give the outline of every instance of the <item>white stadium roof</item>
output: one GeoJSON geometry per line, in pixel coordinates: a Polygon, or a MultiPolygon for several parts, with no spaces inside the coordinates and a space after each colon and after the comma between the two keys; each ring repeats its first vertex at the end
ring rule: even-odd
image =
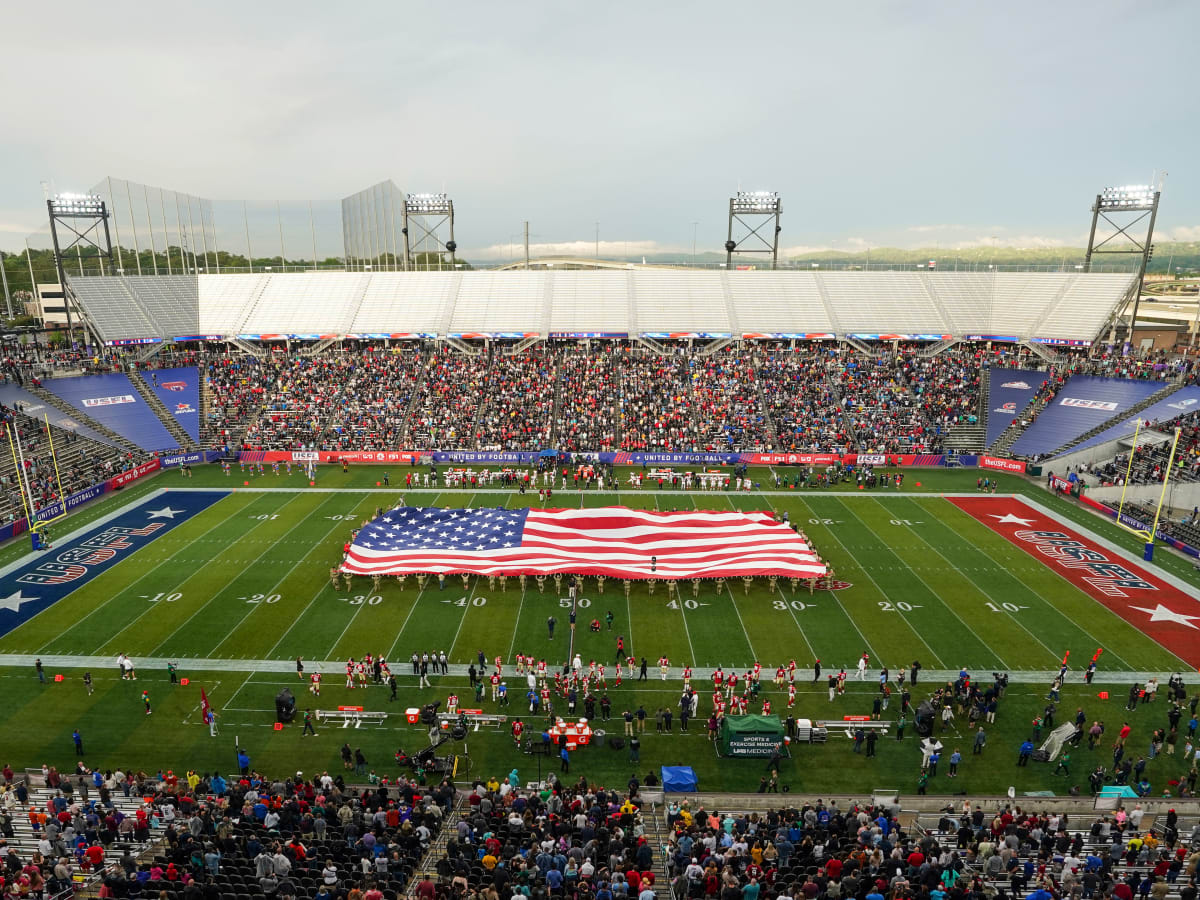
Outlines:
{"type": "Polygon", "coordinates": [[[188,338],[462,337],[702,337],[721,338],[910,337],[918,339],[985,337],[1060,342],[1094,340],[1117,306],[1133,288],[1136,276],[1129,274],[1031,273],[709,271],[647,268],[587,271],[322,272],[71,278],[70,285],[92,325],[105,342],[142,342],[188,338]]]}

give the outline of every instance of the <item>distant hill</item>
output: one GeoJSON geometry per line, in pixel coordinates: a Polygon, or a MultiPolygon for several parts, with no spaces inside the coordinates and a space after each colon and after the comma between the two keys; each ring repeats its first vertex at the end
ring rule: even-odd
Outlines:
{"type": "MultiPolygon", "coordinates": [[[[1011,266],[1074,266],[1083,264],[1085,248],[1044,248],[980,247],[954,250],[932,248],[904,249],[883,247],[854,253],[833,250],[815,251],[807,255],[781,258],[780,262],[795,266],[811,265],[864,266],[869,262],[873,268],[882,265],[924,265],[935,259],[939,270],[954,270],[956,263],[960,269],[986,270],[988,265],[1011,266]]],[[[1178,269],[1180,274],[1200,273],[1200,242],[1156,242],[1149,272],[1163,274],[1178,269]]],[[[1093,257],[1093,269],[1132,271],[1136,268],[1136,259],[1132,257],[1093,257]]],[[[691,254],[660,254],[627,258],[634,262],[690,264],[692,260],[691,254]]],[[[698,264],[715,265],[725,262],[725,254],[708,252],[696,255],[695,260],[698,264]]],[[[764,266],[763,258],[735,258],[735,264],[764,266]]]]}

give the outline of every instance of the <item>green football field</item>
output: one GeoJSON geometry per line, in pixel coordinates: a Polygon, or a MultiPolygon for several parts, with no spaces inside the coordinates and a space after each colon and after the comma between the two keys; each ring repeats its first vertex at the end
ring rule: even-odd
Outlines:
{"type": "MultiPolygon", "coordinates": [[[[73,767],[72,729],[79,727],[91,766],[229,768],[235,736],[266,772],[341,769],[336,750],[347,740],[363,749],[375,770],[391,774],[396,747],[414,751],[424,745],[424,731],[404,724],[400,708],[468,692],[462,675],[433,678],[433,689],[418,690],[406,661],[413,651],[445,651],[455,664],[523,654],[560,666],[568,655],[567,603],[548,578],[543,591],[509,578],[506,591],[482,578],[424,585],[357,578],[349,591],[328,582],[351,528],[405,498],[408,505],[521,506],[537,500],[508,491],[404,491],[375,485],[380,471],[324,469],[313,487],[299,475],[225,475],[208,466],[189,479],[166,473],[75,515],[57,529],[63,535],[132,502],[169,500],[174,489],[221,488],[231,492],[0,638],[0,713],[9,763],[73,767]],[[301,739],[298,724],[272,731],[274,695],[282,686],[292,686],[302,708],[358,705],[392,714],[382,726],[322,728],[319,737],[301,739]],[[340,663],[369,653],[399,662],[400,703],[388,703],[386,688],[345,689],[340,663]],[[328,671],[320,700],[311,698],[293,673],[295,657],[328,671]],[[213,740],[199,720],[200,685],[220,711],[221,735],[213,740]],[[64,681],[40,685],[26,659],[40,655],[64,681]],[[116,677],[116,654],[128,653],[140,666],[136,685],[116,677]],[[172,687],[164,671],[172,660],[191,684],[172,687]],[[98,688],[89,696],[81,686],[83,667],[90,668],[98,688]],[[139,697],[150,689],[154,713],[145,717],[139,697]],[[560,624],[551,640],[545,623],[552,614],[560,624]]],[[[834,719],[870,711],[873,684],[857,684],[833,705],[811,674],[815,657],[828,673],[870,654],[870,679],[885,665],[894,672],[919,659],[928,673],[966,668],[979,678],[1004,669],[1017,678],[992,730],[986,765],[965,764],[963,780],[930,785],[935,792],[1067,789],[1046,767],[1014,769],[1015,750],[1042,705],[1049,678],[1067,651],[1084,662],[1103,646],[1101,676],[1113,682],[1112,700],[1099,700],[1097,687],[1069,685],[1059,709],[1067,721],[1078,706],[1117,729],[1131,673],[1190,672],[1175,655],[939,495],[974,491],[976,472],[910,472],[903,490],[768,491],[743,494],[657,491],[555,492],[555,505],[785,510],[835,571],[836,590],[810,591],[803,585],[706,581],[670,597],[663,586],[584,583],[574,644],[585,660],[613,661],[616,634],[651,664],[651,680],[610,688],[615,709],[677,705],[681,684],[659,682],[654,662],[665,654],[674,666],[745,668],[757,659],[768,669],[795,658],[801,674],[797,715],[834,719]],[[591,634],[585,624],[612,611],[614,630],[591,634]]],[[[781,774],[795,789],[913,788],[919,756],[914,742],[885,741],[876,760],[852,755],[841,737],[824,746],[800,748],[781,774]]],[[[647,738],[638,768],[679,763],[695,765],[705,789],[753,789],[762,773],[760,762],[718,760],[698,728],[690,734],[647,738]]],[[[470,737],[471,777],[521,767],[531,780],[537,762],[515,751],[507,734],[483,730],[470,737]]],[[[1114,527],[1019,480],[1001,476],[1001,490],[1028,491],[1065,520],[1131,549],[1137,542],[1114,527]]],[[[571,770],[623,782],[629,774],[624,752],[594,747],[579,752],[571,770]]],[[[1156,788],[1180,774],[1181,756],[1150,764],[1156,788]]],[[[1197,586],[1191,565],[1162,553],[1162,569],[1197,586]]],[[[1162,700],[1132,714],[1147,731],[1160,725],[1162,700]]],[[[949,735],[971,759],[966,722],[949,735]]],[[[787,695],[768,683],[765,692],[780,713],[787,695]]],[[[24,546],[0,550],[0,565],[23,556],[24,546]]],[[[519,714],[523,695],[514,678],[510,714],[519,714]]],[[[702,718],[710,708],[707,689],[700,683],[702,718]]],[[[932,684],[927,676],[914,694],[919,700],[932,684]]]]}

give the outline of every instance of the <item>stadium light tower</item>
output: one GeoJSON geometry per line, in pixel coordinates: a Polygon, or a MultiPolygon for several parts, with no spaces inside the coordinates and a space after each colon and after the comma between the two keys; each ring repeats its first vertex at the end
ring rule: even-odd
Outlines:
{"type": "Polygon", "coordinates": [[[115,272],[117,268],[113,261],[113,252],[108,224],[109,212],[103,199],[95,194],[61,193],[47,199],[47,205],[57,273],[63,293],[68,335],[72,334],[71,302],[63,261],[63,253],[73,248],[91,247],[96,250],[102,272],[107,258],[110,269],[115,272]],[[59,236],[60,227],[70,236],[70,242],[64,245],[59,236]]]}
{"type": "MultiPolygon", "coordinates": [[[[1106,188],[1096,196],[1092,209],[1093,215],[1083,271],[1090,271],[1094,255],[1104,254],[1109,255],[1134,256],[1138,258],[1138,276],[1127,340],[1131,344],[1147,267],[1153,255],[1153,234],[1161,193],[1161,180],[1159,185],[1129,185],[1106,188]],[[1097,242],[1097,229],[1101,221],[1114,230],[1097,242]],[[1145,238],[1140,237],[1144,222],[1145,238]]],[[[1113,321],[1113,332],[1120,317],[1119,310],[1113,321]]],[[[1110,343],[1114,335],[1110,331],[1110,343]]]]}
{"type": "Polygon", "coordinates": [[[727,240],[724,245],[727,253],[726,267],[731,269],[733,254],[769,254],[771,258],[771,269],[777,268],[779,235],[781,231],[780,220],[782,212],[782,204],[778,193],[765,191],[753,192],[738,191],[729,203],[727,240]],[[735,239],[735,224],[738,235],[735,239]]]}
{"type": "Polygon", "coordinates": [[[452,264],[457,246],[454,237],[454,210],[453,203],[446,193],[417,193],[405,195],[402,233],[404,245],[404,263],[406,271],[412,268],[412,246],[416,247],[418,251],[426,254],[426,264],[428,264],[428,253],[438,254],[440,268],[443,253],[449,253],[452,264]],[[442,226],[448,224],[450,237],[443,243],[440,234],[442,226]],[[410,231],[413,226],[420,231],[415,242],[410,231]]]}

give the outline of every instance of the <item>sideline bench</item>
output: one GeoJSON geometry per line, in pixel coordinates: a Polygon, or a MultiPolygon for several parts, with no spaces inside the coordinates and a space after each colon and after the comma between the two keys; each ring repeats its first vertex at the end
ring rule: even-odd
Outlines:
{"type": "Polygon", "coordinates": [[[365,711],[360,707],[340,707],[336,710],[317,710],[315,714],[318,722],[333,721],[341,720],[343,728],[348,728],[353,722],[353,727],[358,728],[364,723],[381,725],[387,717],[387,712],[377,712],[365,711]]]}

